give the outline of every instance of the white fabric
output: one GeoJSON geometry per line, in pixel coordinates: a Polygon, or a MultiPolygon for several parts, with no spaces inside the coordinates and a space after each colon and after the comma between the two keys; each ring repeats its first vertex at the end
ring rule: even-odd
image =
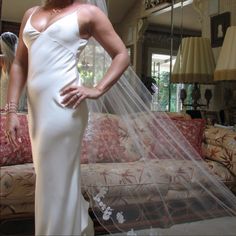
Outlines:
{"type": "MultiPolygon", "coordinates": [[[[112,141],[116,142],[118,137],[131,145],[137,156],[142,158],[144,165],[140,170],[140,177],[136,179],[129,170],[119,175],[121,179],[119,186],[129,189],[129,193],[125,196],[117,191],[117,195],[113,194],[116,187],[109,183],[108,177],[117,175],[116,169],[112,168],[104,172],[102,176],[106,182],[96,181],[91,185],[86,186],[90,200],[90,205],[99,223],[111,234],[119,232],[123,235],[146,235],[138,233],[140,229],[148,230],[152,228],[165,228],[160,232],[164,235],[172,225],[194,221],[200,221],[204,222],[210,219],[228,216],[236,216],[236,198],[230,191],[207,166],[201,157],[167,114],[160,112],[154,113],[150,110],[151,94],[134,72],[130,66],[119,80],[102,98],[88,103],[89,111],[89,122],[88,126],[89,140],[87,145],[89,166],[88,177],[92,179],[96,174],[94,166],[96,155],[100,156],[107,155],[110,162],[117,162],[117,156],[124,155],[122,148],[118,150],[113,147],[112,141]],[[156,169],[150,165],[150,158],[158,162],[162,162],[163,158],[171,161],[174,165],[177,160],[186,160],[191,161],[191,166],[200,172],[200,176],[192,179],[191,168],[187,172],[181,168],[177,171],[168,167],[171,177],[182,190],[188,192],[189,199],[178,199],[172,202],[167,199],[158,185],[160,179],[156,173],[156,169]],[[132,190],[135,185],[137,189],[142,189],[144,174],[153,190],[147,194],[145,203],[141,201],[145,194],[136,194],[132,190]],[[119,115],[119,125],[108,119],[104,122],[97,120],[94,112],[119,115]],[[200,197],[195,194],[195,186],[207,197],[200,197]],[[101,130],[98,138],[96,133],[91,131],[95,129],[101,130]],[[101,132],[110,126],[110,139],[109,132],[101,132]],[[95,120],[97,125],[93,126],[91,120],[95,120]],[[134,204],[130,204],[130,199],[134,199],[134,204]],[[140,181],[136,186],[135,181],[140,181]]],[[[109,66],[111,61],[109,56],[95,40],[91,40],[81,56],[86,66],[81,65],[81,72],[89,71],[88,84],[93,80],[95,85],[102,78],[105,70],[109,66]]],[[[236,217],[232,217],[228,222],[227,227],[225,224],[219,225],[217,231],[219,235],[231,235],[235,228],[236,217]]],[[[97,6],[107,14],[106,0],[88,0],[86,1],[97,6]]],[[[212,235],[210,230],[204,228],[199,235],[212,235]]],[[[188,227],[184,235],[195,235],[195,231],[188,227]]],[[[149,236],[156,234],[150,232],[149,236]]]]}
{"type": "Polygon", "coordinates": [[[81,194],[80,173],[80,142],[87,123],[88,113],[87,106],[84,101],[77,110],[65,108],[60,103],[61,99],[60,94],[61,89],[70,84],[81,83],[76,68],[77,61],[81,51],[85,46],[87,41],[79,38],[79,30],[77,22],[77,10],[58,20],[51,25],[43,32],[38,31],[31,25],[31,16],[27,22],[23,34],[24,41],[28,48],[29,60],[28,78],[27,82],[28,92],[29,123],[32,146],[34,164],[36,173],[36,193],[35,206],[36,228],[36,235],[79,235],[88,226],[88,210],[89,204],[85,200],[81,194]]]}

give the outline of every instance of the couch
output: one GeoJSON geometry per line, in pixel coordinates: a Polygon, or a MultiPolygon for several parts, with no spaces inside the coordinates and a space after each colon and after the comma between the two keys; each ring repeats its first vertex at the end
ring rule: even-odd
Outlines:
{"type": "MultiPolygon", "coordinates": [[[[85,133],[83,144],[81,160],[82,191],[86,199],[89,191],[86,187],[90,185],[94,180],[102,182],[106,181],[114,186],[111,191],[114,191],[114,195],[120,196],[118,200],[122,207],[122,196],[126,194],[126,189],[120,188],[120,183],[125,180],[135,184],[135,179],[138,179],[143,165],[143,160],[135,154],[129,139],[123,140],[125,129],[120,121],[118,116],[110,114],[96,114],[96,119],[90,123],[85,133]],[[88,166],[86,154],[88,153],[87,146],[91,137],[91,131],[96,134],[92,137],[97,139],[98,151],[93,154],[96,159],[97,163],[92,166],[94,172],[94,177],[88,176],[91,166],[88,166]],[[99,147],[99,141],[101,133],[108,140],[113,141],[109,144],[111,152],[116,154],[117,159],[117,163],[109,163],[109,154],[101,147],[99,147]],[[115,171],[115,176],[109,175],[104,178],[104,173],[112,166],[115,171]],[[122,134],[117,131],[122,129],[122,134]],[[130,178],[129,176],[135,176],[136,178],[130,178]],[[125,175],[128,171],[129,175],[125,175]],[[99,124],[101,128],[96,125],[99,124]]],[[[1,212],[0,233],[6,233],[11,227],[9,222],[31,219],[29,222],[33,223],[34,209],[34,198],[35,176],[27,124],[27,115],[22,113],[19,116],[21,127],[21,145],[19,149],[14,150],[7,141],[4,132],[5,114],[1,112],[0,155],[0,162],[1,170],[0,174],[1,194],[0,208],[1,212]]],[[[203,159],[216,176],[220,179],[234,192],[236,192],[236,132],[227,129],[210,126],[206,126],[204,120],[200,119],[193,120],[187,114],[179,113],[169,113],[169,115],[179,129],[190,142],[201,154],[203,159]]],[[[168,200],[176,205],[176,201],[180,203],[179,208],[175,213],[176,222],[183,222],[188,219],[181,218],[180,212],[187,211],[184,204],[189,204],[186,200],[193,201],[187,193],[178,188],[178,178],[171,178],[167,178],[161,179],[162,183],[166,183],[163,187],[163,192],[168,200]]],[[[200,173],[193,169],[190,162],[181,160],[174,162],[167,159],[157,163],[150,158],[150,164],[156,168],[158,173],[168,172],[171,168],[176,174],[179,170],[183,171],[191,168],[193,172],[192,179],[200,173]]],[[[96,219],[94,219],[95,227],[97,234],[103,233],[104,231],[96,219]]],[[[194,214],[189,211],[188,220],[196,220],[194,214]]],[[[142,193],[150,190],[143,185],[142,193]]],[[[129,203],[132,210],[132,198],[129,203]]],[[[138,114],[137,116],[142,117],[142,114],[138,114]]],[[[149,144],[151,149],[151,139],[149,144]]],[[[135,212],[135,203],[133,209],[135,212]]],[[[145,137],[147,141],[149,137],[145,137]]]]}

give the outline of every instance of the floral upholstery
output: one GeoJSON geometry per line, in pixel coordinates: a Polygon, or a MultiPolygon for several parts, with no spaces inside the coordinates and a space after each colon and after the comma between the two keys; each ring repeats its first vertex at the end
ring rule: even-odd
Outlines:
{"type": "Polygon", "coordinates": [[[19,114],[19,118],[21,130],[20,136],[21,142],[18,149],[14,149],[12,145],[8,142],[5,133],[5,127],[6,117],[4,113],[1,113],[0,116],[0,166],[12,165],[28,163],[32,163],[32,155],[30,142],[28,130],[27,120],[27,116],[24,114],[19,114]]]}
{"type": "MultiPolygon", "coordinates": [[[[146,173],[145,168],[148,166],[143,164],[143,159],[139,156],[135,156],[136,152],[133,148],[123,123],[115,115],[107,115],[95,114],[94,118],[96,122],[91,122],[86,131],[83,143],[82,162],[81,166],[82,188],[83,193],[91,191],[88,186],[92,185],[95,179],[101,183],[101,186],[109,184],[109,188],[110,196],[117,196],[117,200],[122,204],[122,196],[127,196],[131,190],[133,194],[142,194],[142,201],[147,202],[151,200],[157,200],[159,195],[147,183],[146,173]],[[92,139],[97,140],[98,152],[92,153],[96,159],[97,163],[87,165],[87,152],[94,149],[88,149],[92,139]],[[110,153],[104,152],[103,148],[99,143],[100,137],[109,141],[110,153]],[[136,182],[143,183],[142,187],[138,190],[132,187],[136,182]],[[112,152],[112,159],[118,161],[114,163],[110,163],[111,157],[112,152]]],[[[2,164],[0,175],[0,198],[0,208],[2,217],[8,217],[20,214],[34,214],[34,199],[35,177],[34,169],[32,163],[17,165],[13,165],[15,159],[10,159],[0,163],[2,164]],[[12,165],[5,165],[11,161],[12,165]]],[[[158,183],[161,194],[168,199],[186,199],[190,196],[180,181],[187,177],[190,181],[195,178],[202,178],[201,174],[191,166],[191,162],[177,159],[176,161],[166,159],[158,160],[154,160],[150,159],[149,167],[154,168],[160,182],[158,183]]],[[[220,130],[213,127],[209,127],[204,132],[205,144],[211,154],[214,145],[219,153],[228,150],[233,153],[229,159],[230,166],[227,164],[222,165],[222,155],[211,155],[207,152],[206,159],[200,161],[207,163],[207,165],[217,177],[226,183],[230,188],[235,186],[235,176],[233,175],[235,166],[235,132],[220,130]]],[[[17,161],[21,163],[30,162],[30,145],[28,141],[23,145],[25,152],[15,152],[19,155],[26,155],[26,157],[18,156],[17,161]]],[[[5,155],[11,157],[10,152],[2,132],[3,127],[1,122],[1,146],[7,145],[1,151],[1,158],[5,155]]],[[[23,132],[28,136],[26,115],[20,118],[23,125],[23,132]]],[[[177,120],[181,119],[184,123],[184,118],[181,114],[177,120]]],[[[136,199],[129,199],[130,204],[134,203],[136,199]]],[[[139,114],[138,120],[142,120],[142,114],[139,114]]],[[[193,194],[201,194],[197,189],[193,194]]],[[[187,117],[188,122],[194,122],[187,117]]],[[[4,120],[3,116],[0,120],[4,120]]]]}
{"type": "Polygon", "coordinates": [[[88,159],[92,158],[91,162],[101,163],[118,162],[129,162],[136,161],[140,158],[137,153],[128,135],[127,129],[120,119],[116,115],[106,114],[98,114],[94,113],[89,118],[88,126],[85,132],[82,144],[82,148],[81,163],[84,164],[88,163],[88,159]]]}
{"type": "Polygon", "coordinates": [[[201,119],[186,120],[173,118],[174,119],[172,119],[177,127],[181,132],[185,138],[195,149],[200,155],[201,157],[202,155],[202,147],[203,135],[205,127],[205,120],[201,119]]]}
{"type": "Polygon", "coordinates": [[[205,141],[203,147],[203,151],[206,158],[220,163],[228,169],[233,174],[236,176],[236,132],[229,130],[217,127],[210,126],[208,127],[207,127],[204,133],[204,139],[205,141]]]}
{"type": "Polygon", "coordinates": [[[178,153],[178,149],[182,149],[183,146],[190,149],[190,153],[193,153],[192,157],[199,160],[203,157],[202,152],[202,148],[203,134],[205,127],[205,120],[201,119],[190,119],[180,115],[176,116],[156,113],[154,113],[154,117],[149,118],[145,115],[141,115],[134,118],[134,122],[136,123],[138,128],[137,132],[145,147],[147,152],[147,157],[151,159],[156,159],[156,155],[160,159],[168,159],[170,156],[175,159],[187,159],[189,158],[179,154],[184,152],[182,151],[178,153]],[[196,150],[197,154],[192,150],[192,146],[196,150]],[[179,145],[177,146],[176,141],[177,137],[179,145]],[[155,141],[158,140],[158,142],[155,141]]]}
{"type": "MultiPolygon", "coordinates": [[[[142,161],[126,163],[101,164],[101,163],[85,165],[81,165],[82,173],[82,183],[85,188],[90,188],[86,186],[93,186],[94,178],[103,186],[111,186],[110,189],[109,196],[117,196],[117,192],[121,198],[130,194],[131,191],[133,194],[142,192],[142,196],[149,196],[152,192],[154,196],[159,195],[155,187],[153,190],[148,181],[150,178],[148,169],[155,169],[156,176],[159,181],[157,184],[163,197],[167,195],[169,191],[187,191],[186,186],[186,179],[188,182],[195,183],[194,179],[199,179],[203,182],[207,183],[198,167],[194,168],[191,161],[183,161],[181,160],[173,162],[173,160],[163,160],[159,161],[155,160],[151,160],[147,165],[142,161]],[[136,189],[136,184],[141,184],[143,189],[136,189]]],[[[207,165],[221,180],[227,182],[229,186],[234,184],[234,178],[223,166],[218,163],[214,163],[208,162],[207,165]]],[[[199,187],[196,182],[195,189],[198,191],[199,187]]]]}
{"type": "MultiPolygon", "coordinates": [[[[100,163],[123,162],[127,162],[138,161],[145,153],[139,153],[136,145],[143,145],[144,149],[149,157],[152,157],[151,153],[158,154],[158,158],[165,158],[169,155],[166,155],[167,150],[161,144],[156,147],[157,144],[152,142],[155,140],[151,137],[158,135],[158,123],[157,125],[152,122],[152,117],[148,118],[146,114],[141,112],[136,114],[132,120],[137,123],[138,130],[136,136],[143,140],[142,144],[140,143],[137,144],[133,142],[128,132],[128,125],[116,115],[108,114],[93,113],[89,120],[87,129],[86,129],[82,145],[82,150],[81,163],[84,164],[88,163],[88,158],[92,162],[100,163]],[[155,129],[151,128],[147,129],[146,124],[149,123],[155,127],[155,129]],[[151,135],[150,130],[156,131],[151,135]]],[[[204,120],[190,120],[190,116],[183,113],[177,113],[174,115],[171,113],[154,112],[155,117],[159,120],[169,120],[170,116],[174,123],[194,148],[201,154],[201,146],[203,133],[205,125],[204,120]]],[[[162,140],[161,134],[158,140],[162,140]]],[[[173,153],[173,149],[169,151],[173,153]]],[[[166,124],[169,125],[169,122],[166,124]]]]}
{"type": "MultiPolygon", "coordinates": [[[[94,113],[90,118],[84,137],[82,144],[81,163],[84,164],[88,163],[88,159],[92,157],[92,162],[100,163],[119,162],[127,162],[138,161],[142,156],[137,150],[128,133],[126,125],[115,115],[94,113]]],[[[5,135],[4,128],[6,117],[2,112],[1,117],[1,129],[0,142],[1,146],[0,155],[0,166],[13,165],[17,164],[32,163],[32,156],[27,121],[27,116],[24,114],[19,114],[19,118],[21,127],[21,144],[18,149],[14,149],[7,141],[5,135]]],[[[190,119],[188,115],[181,113],[177,113],[173,116],[172,113],[168,113],[169,117],[175,118],[176,123],[184,134],[188,136],[188,132],[185,132],[184,124],[190,119]]],[[[147,133],[144,139],[146,140],[144,145],[151,149],[154,146],[146,141],[152,137],[147,133]]],[[[196,135],[199,142],[198,134],[202,129],[198,129],[194,135],[189,135],[192,141],[196,135]]],[[[138,113],[136,119],[142,122],[144,113],[138,113]]],[[[155,116],[166,117],[166,113],[156,113],[155,116]]],[[[140,131],[140,135],[144,136],[145,132],[145,129],[140,131]]],[[[192,143],[196,146],[195,139],[192,143]]],[[[152,152],[154,150],[148,150],[152,152]]]]}
{"type": "MultiPolygon", "coordinates": [[[[100,163],[88,165],[84,164],[81,165],[82,187],[82,192],[84,193],[89,190],[89,186],[93,185],[94,178],[95,179],[100,182],[101,186],[109,184],[109,196],[113,197],[117,195],[117,200],[122,204],[122,197],[127,196],[132,190],[132,195],[141,193],[143,201],[157,200],[159,194],[156,189],[148,185],[147,178],[144,166],[141,160],[137,162],[127,163],[106,163],[104,164],[100,163]],[[135,188],[137,181],[143,183],[142,188],[138,189],[135,188]]],[[[1,180],[1,203],[0,208],[2,217],[3,216],[22,213],[27,214],[34,212],[34,204],[35,174],[33,164],[23,164],[25,165],[6,166],[1,168],[0,178],[1,180]]],[[[199,172],[191,166],[191,162],[187,161],[179,161],[175,162],[168,160],[161,161],[159,162],[152,160],[149,165],[155,169],[159,180],[158,186],[162,196],[165,196],[168,200],[179,198],[187,198],[190,196],[187,190],[183,187],[185,184],[180,182],[185,179],[180,177],[188,177],[190,182],[196,178],[202,178],[199,172]]],[[[216,175],[230,187],[235,184],[233,176],[220,163],[209,161],[208,165],[216,175]]],[[[196,190],[193,194],[203,194],[197,191],[197,185],[196,190]]],[[[136,199],[129,199],[130,203],[134,202],[136,199]]]]}
{"type": "Polygon", "coordinates": [[[35,181],[35,174],[32,162],[29,164],[19,165],[7,166],[1,167],[0,180],[0,193],[1,191],[0,200],[1,203],[0,206],[1,215],[4,216],[20,214],[25,213],[25,214],[29,213],[29,214],[34,212],[34,203],[35,181]]]}

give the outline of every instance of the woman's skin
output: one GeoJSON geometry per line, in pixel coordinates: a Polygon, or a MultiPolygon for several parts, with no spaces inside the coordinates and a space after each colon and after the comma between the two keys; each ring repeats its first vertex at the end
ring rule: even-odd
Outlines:
{"type": "MultiPolygon", "coordinates": [[[[87,39],[93,37],[100,43],[112,58],[112,62],[100,83],[94,87],[90,88],[83,86],[70,86],[59,92],[63,98],[62,104],[67,107],[76,108],[85,98],[93,99],[97,99],[112,87],[111,86],[117,81],[129,64],[129,57],[125,46],[120,38],[114,30],[111,23],[102,11],[95,6],[82,3],[82,1],[60,0],[51,0],[49,4],[39,7],[34,7],[26,11],[22,21],[19,37],[19,41],[15,59],[12,65],[10,73],[10,78],[8,92],[8,102],[12,102],[18,104],[21,92],[27,80],[28,64],[28,54],[27,49],[22,39],[22,32],[29,17],[32,13],[31,22],[32,26],[38,31],[42,32],[49,26],[62,17],[78,9],[78,23],[80,30],[80,38],[87,39]],[[56,8],[56,12],[52,11],[56,8]],[[79,94],[79,97],[74,95],[79,94]]],[[[18,147],[18,139],[20,136],[19,122],[16,114],[10,113],[7,118],[6,130],[7,130],[10,142],[15,146],[18,147]]]]}

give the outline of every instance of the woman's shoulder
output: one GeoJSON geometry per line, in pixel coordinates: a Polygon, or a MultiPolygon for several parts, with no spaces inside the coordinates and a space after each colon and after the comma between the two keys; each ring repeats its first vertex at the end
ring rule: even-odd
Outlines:
{"type": "Polygon", "coordinates": [[[80,3],[76,6],[78,9],[79,10],[92,14],[99,12],[101,12],[101,9],[93,4],[89,3],[80,3]]]}
{"type": "Polygon", "coordinates": [[[25,11],[23,18],[23,20],[27,19],[31,16],[29,15],[32,15],[34,11],[40,7],[41,6],[34,6],[30,8],[25,11]]]}
{"type": "Polygon", "coordinates": [[[77,7],[78,10],[83,16],[84,17],[90,21],[91,20],[96,20],[97,17],[101,17],[101,14],[105,15],[104,14],[104,12],[98,7],[92,4],[88,3],[82,3],[84,4],[79,4],[77,7]]]}
{"type": "Polygon", "coordinates": [[[24,14],[21,22],[23,27],[24,27],[24,26],[29,18],[38,7],[39,9],[39,6],[36,6],[32,7],[26,10],[24,14]]]}

